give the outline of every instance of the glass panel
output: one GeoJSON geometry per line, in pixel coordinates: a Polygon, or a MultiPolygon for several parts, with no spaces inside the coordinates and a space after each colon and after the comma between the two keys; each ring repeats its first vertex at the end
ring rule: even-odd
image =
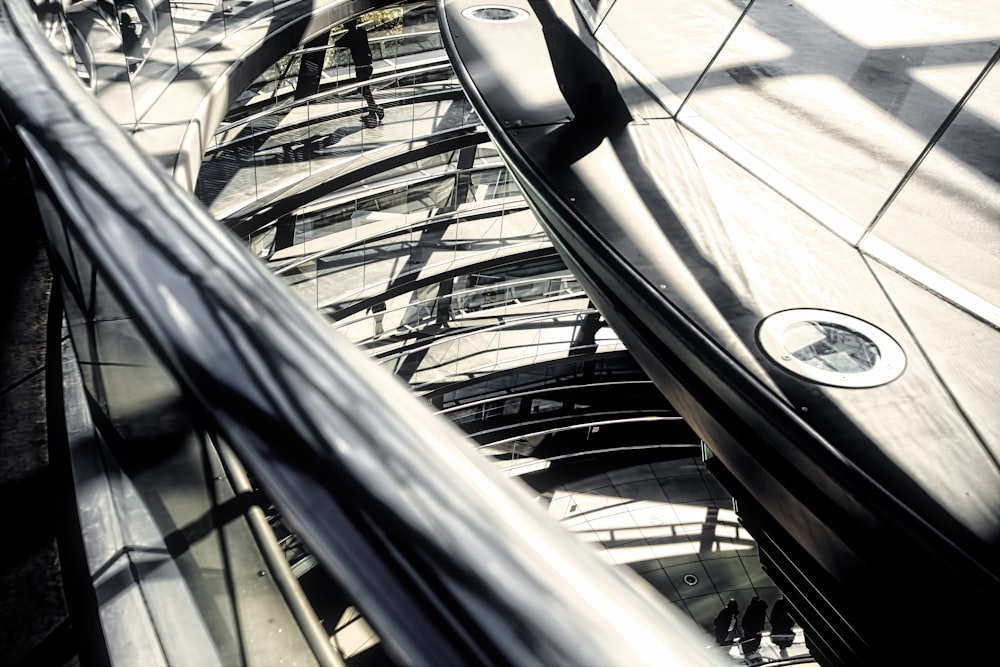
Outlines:
{"type": "Polygon", "coordinates": [[[383,60],[393,62],[395,61],[403,30],[403,10],[397,6],[362,14],[361,21],[367,29],[371,38],[371,44],[372,54],[375,61],[383,60]]]}
{"type": "MultiPolygon", "coordinates": [[[[954,121],[903,188],[874,229],[873,234],[992,305],[1000,304],[1000,132],[1000,70],[993,68],[954,121]]],[[[975,75],[976,64],[956,65],[921,70],[920,82],[948,100],[955,101],[964,94],[959,83],[975,75]]]]}
{"type": "MultiPolygon", "coordinates": [[[[676,112],[681,102],[709,64],[738,20],[749,0],[707,0],[700,2],[684,2],[677,0],[667,0],[659,4],[655,14],[641,10],[642,5],[634,0],[617,0],[602,24],[602,29],[611,32],[650,75],[677,98],[664,101],[672,112],[676,112]]],[[[720,63],[727,67],[739,65],[757,59],[783,57],[788,51],[781,43],[762,34],[756,34],[753,49],[753,57],[728,52],[720,63]]],[[[605,2],[602,10],[607,11],[611,3],[605,2]]]]}
{"type": "Polygon", "coordinates": [[[270,257],[272,253],[276,250],[275,243],[277,236],[277,225],[270,225],[265,229],[251,236],[248,241],[248,245],[252,253],[256,256],[263,258],[270,257]]]}
{"type": "Polygon", "coordinates": [[[851,373],[867,371],[874,367],[879,358],[878,349],[873,342],[859,333],[835,324],[809,321],[796,323],[786,329],[782,343],[796,358],[818,368],[843,373],[851,373]]]}
{"type": "Polygon", "coordinates": [[[294,269],[288,271],[282,274],[282,278],[291,286],[293,291],[308,304],[311,308],[318,308],[317,285],[316,279],[317,275],[317,263],[314,259],[297,265],[294,269]]]}
{"type": "MultiPolygon", "coordinates": [[[[101,365],[102,389],[107,402],[109,416],[120,434],[125,438],[136,438],[151,446],[170,446],[167,431],[175,419],[168,416],[177,409],[180,393],[173,379],[160,368],[130,320],[95,321],[94,332],[98,361],[101,365]]],[[[183,439],[183,433],[179,432],[173,435],[183,439]]]]}
{"type": "Polygon", "coordinates": [[[181,45],[197,32],[212,16],[216,4],[208,0],[170,0],[169,5],[177,46],[181,45]]]}
{"type": "MultiPolygon", "coordinates": [[[[89,320],[67,299],[67,318],[87,391],[103,414],[93,415],[100,437],[91,443],[103,443],[105,467],[123,530],[121,538],[138,557],[132,559],[133,574],[152,594],[146,599],[163,632],[175,635],[185,623],[188,638],[210,639],[224,664],[244,663],[250,656],[264,664],[295,655],[295,661],[313,665],[307,646],[270,578],[260,577],[266,567],[240,511],[233,512],[234,494],[213,449],[193,425],[195,421],[177,383],[159,362],[144,338],[103,284],[97,287],[99,320],[89,320]],[[182,610],[185,596],[189,594],[201,623],[161,614],[164,610],[182,610]],[[167,560],[175,565],[184,585],[169,595],[155,588],[173,576],[167,560]],[[257,647],[251,639],[269,631],[274,622],[289,631],[257,647]]],[[[183,662],[183,648],[164,646],[174,659],[183,662]]]]}
{"type": "Polygon", "coordinates": [[[217,217],[222,217],[226,212],[256,198],[255,155],[258,138],[255,134],[255,125],[251,122],[233,127],[214,136],[215,144],[209,148],[202,160],[195,190],[196,196],[217,217]]]}
{"type": "MultiPolygon", "coordinates": [[[[964,91],[997,47],[1000,30],[1000,13],[990,12],[973,0],[938,5],[929,11],[899,0],[879,3],[757,0],[713,67],[689,100],[687,117],[699,115],[706,125],[778,175],[777,189],[787,192],[800,190],[832,210],[827,217],[840,216],[864,228],[869,224],[905,172],[952,109],[953,100],[922,82],[925,77],[946,68],[952,86],[964,91]]],[[[816,208],[805,201],[806,210],[816,208]]]]}
{"type": "Polygon", "coordinates": [[[65,279],[61,283],[65,316],[71,339],[85,389],[94,397],[102,396],[98,389],[100,385],[99,374],[99,366],[93,362],[97,354],[92,348],[94,340],[91,334],[92,329],[91,322],[75,298],[65,279]]]}
{"type": "Polygon", "coordinates": [[[257,140],[254,145],[255,150],[253,164],[258,195],[275,191],[288,185],[309,172],[310,143],[309,110],[308,104],[288,109],[280,109],[254,122],[254,129],[257,140]]]}

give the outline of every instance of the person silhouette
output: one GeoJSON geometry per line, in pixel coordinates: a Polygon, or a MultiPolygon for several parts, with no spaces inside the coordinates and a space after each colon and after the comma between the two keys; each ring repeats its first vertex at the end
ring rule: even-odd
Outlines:
{"type": "Polygon", "coordinates": [[[780,658],[788,658],[787,649],[791,647],[794,640],[794,620],[791,614],[792,609],[790,604],[785,598],[781,597],[775,603],[770,615],[771,631],[771,640],[773,644],[779,647],[780,658]]]}
{"type": "MultiPolygon", "coordinates": [[[[366,30],[358,25],[357,19],[352,19],[345,23],[346,33],[334,42],[335,47],[349,48],[355,69],[355,80],[361,82],[369,80],[373,72],[373,59],[366,30]]],[[[361,93],[366,102],[369,112],[361,121],[368,127],[373,127],[379,123],[384,116],[384,110],[376,103],[370,86],[366,84],[361,86],[361,93]]]]}
{"type": "Polygon", "coordinates": [[[387,308],[384,301],[379,301],[372,305],[369,309],[373,316],[374,328],[374,336],[377,337],[384,333],[383,322],[387,308]]]}
{"type": "Polygon", "coordinates": [[[741,623],[743,634],[742,650],[745,656],[749,657],[758,652],[762,639],[761,633],[764,628],[766,617],[767,602],[754,595],[743,616],[741,623]]]}
{"type": "Polygon", "coordinates": [[[127,12],[122,12],[119,17],[119,24],[122,42],[122,50],[125,55],[129,73],[135,72],[139,62],[143,59],[143,54],[136,26],[131,17],[127,12]]]}
{"type": "MultiPolygon", "coordinates": [[[[606,324],[599,312],[589,313],[583,317],[576,335],[570,346],[569,354],[573,355],[590,354],[596,352],[598,348],[596,341],[596,333],[606,324]]],[[[588,302],[587,309],[594,309],[593,302],[588,302]]]]}
{"type": "Polygon", "coordinates": [[[730,599],[727,604],[719,613],[714,620],[714,633],[717,644],[721,646],[727,646],[731,644],[736,632],[739,609],[738,603],[734,599],[730,599]]]}

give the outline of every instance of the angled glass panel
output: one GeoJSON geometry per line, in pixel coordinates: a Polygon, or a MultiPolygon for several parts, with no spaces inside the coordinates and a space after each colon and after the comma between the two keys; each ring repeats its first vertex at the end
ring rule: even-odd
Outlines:
{"type": "MultiPolygon", "coordinates": [[[[670,93],[670,97],[660,96],[671,112],[676,112],[679,105],[722,47],[727,36],[737,23],[749,0],[709,0],[694,3],[673,0],[657,3],[656,12],[645,11],[646,3],[639,0],[619,0],[613,3],[601,0],[599,11],[608,13],[602,17],[601,29],[609,32],[654,80],[670,93]]],[[[729,53],[719,62],[727,66],[736,66],[761,57],[773,58],[784,55],[786,48],[778,40],[759,34],[754,36],[753,55],[729,53]]],[[[596,3],[598,0],[577,0],[596,3]]]]}
{"type": "Polygon", "coordinates": [[[318,269],[316,260],[309,260],[298,265],[284,276],[285,280],[297,295],[314,308],[318,308],[317,295],[317,277],[318,269]]]}
{"type": "Polygon", "coordinates": [[[255,201],[261,192],[260,186],[266,187],[273,169],[291,169],[284,163],[292,158],[272,137],[277,120],[272,113],[252,118],[246,122],[229,126],[213,137],[214,143],[203,158],[195,189],[196,194],[214,216],[220,218],[255,201]]]}
{"type": "MultiPolygon", "coordinates": [[[[1000,153],[1000,71],[994,67],[889,207],[874,229],[874,235],[940,275],[994,306],[1000,304],[1000,153]]],[[[958,82],[972,75],[976,65],[971,64],[927,69],[921,72],[921,82],[951,100],[964,94],[958,82]]],[[[914,275],[917,280],[930,280],[933,288],[934,278],[914,275]]]]}
{"type": "Polygon", "coordinates": [[[167,7],[144,0],[115,2],[118,18],[118,31],[122,37],[122,49],[126,62],[135,114],[140,122],[152,111],[163,88],[163,83],[177,76],[179,69],[179,59],[177,49],[177,40],[179,36],[175,31],[175,24],[167,7]]]}
{"type": "Polygon", "coordinates": [[[543,364],[522,367],[506,372],[487,376],[478,381],[455,386],[429,393],[427,397],[442,411],[462,410],[461,406],[486,402],[492,399],[501,399],[515,393],[528,393],[546,390],[559,386],[598,383],[612,383],[624,381],[648,381],[647,377],[637,366],[633,358],[625,352],[614,352],[590,357],[572,357],[543,364]]]}
{"type": "Polygon", "coordinates": [[[213,17],[216,7],[212,2],[204,0],[170,0],[169,5],[170,16],[177,45],[181,45],[193,36],[213,17]]]}
{"type": "Polygon", "coordinates": [[[694,91],[681,117],[708,133],[754,172],[770,170],[769,182],[805,207],[830,225],[833,218],[848,226],[866,227],[953,108],[956,97],[926,83],[933,76],[948,78],[948,90],[966,90],[1000,43],[1000,14],[973,0],[921,7],[900,0],[878,3],[759,0],[754,3],[704,80],[694,91]]]}
{"type": "MultiPolygon", "coordinates": [[[[526,308],[513,304],[506,304],[481,313],[483,326],[454,335],[430,337],[424,345],[409,345],[381,357],[381,362],[419,391],[428,391],[444,383],[459,382],[504,370],[565,357],[570,354],[574,341],[587,313],[577,310],[588,302],[585,297],[574,301],[535,302],[526,308]],[[490,317],[495,324],[487,324],[490,317]]],[[[625,349],[614,335],[600,340],[595,352],[607,352],[625,349]]]]}

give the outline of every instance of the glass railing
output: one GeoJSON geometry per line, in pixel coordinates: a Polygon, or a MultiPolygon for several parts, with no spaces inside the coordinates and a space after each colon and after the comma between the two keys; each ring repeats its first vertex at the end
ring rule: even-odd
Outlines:
{"type": "Polygon", "coordinates": [[[289,1],[263,0],[224,0],[220,2],[189,0],[155,3],[144,0],[111,3],[104,1],[73,3],[65,10],[69,30],[79,36],[72,44],[73,57],[85,66],[77,70],[80,77],[98,95],[110,94],[119,103],[118,116],[121,121],[140,119],[148,107],[146,99],[206,51],[222,40],[261,18],[291,5],[289,1]],[[122,94],[113,91],[123,86],[122,94]]]}
{"type": "Polygon", "coordinates": [[[522,395],[555,387],[590,383],[648,382],[648,377],[638,368],[634,359],[627,353],[604,354],[597,358],[579,357],[557,360],[541,365],[513,369],[505,373],[498,373],[481,380],[453,386],[429,393],[424,396],[445,415],[454,421],[467,404],[473,407],[496,400],[503,400],[512,394],[522,395]]]}
{"type": "Polygon", "coordinates": [[[383,113],[380,123],[369,127],[362,121],[369,112],[354,83],[306,99],[295,101],[222,127],[203,159],[195,192],[219,220],[246,213],[311,177],[336,175],[336,168],[346,160],[362,157],[375,159],[420,136],[448,133],[466,127],[474,127],[477,122],[448,66],[434,66],[433,71],[376,77],[366,82],[383,113]]]}
{"type": "Polygon", "coordinates": [[[413,290],[386,298],[380,295],[362,301],[363,311],[356,306],[343,315],[335,318],[335,328],[358,345],[367,341],[370,349],[397,343],[399,339],[419,334],[429,325],[446,325],[452,329],[480,326],[486,318],[496,319],[495,312],[501,312],[504,305],[522,302],[562,298],[576,291],[583,292],[568,275],[564,280],[544,277],[519,282],[518,287],[511,286],[511,291],[521,288],[525,292],[519,297],[513,297],[505,303],[499,297],[495,287],[461,289],[462,285],[469,284],[469,275],[455,276],[448,274],[439,281],[422,281],[413,290]]]}
{"type": "Polygon", "coordinates": [[[553,412],[564,414],[585,415],[590,408],[594,397],[603,393],[615,393],[630,405],[612,410],[643,412],[653,410],[676,416],[676,412],[669,406],[648,379],[636,380],[625,379],[618,381],[596,381],[592,377],[578,383],[568,383],[562,386],[525,390],[512,389],[506,395],[483,400],[471,400],[447,412],[451,421],[468,433],[476,432],[497,420],[505,420],[517,415],[530,415],[532,420],[537,415],[553,412]]]}
{"type": "Polygon", "coordinates": [[[355,623],[347,609],[328,626],[317,614],[315,592],[292,571],[324,572],[377,634],[389,662],[404,664],[710,664],[697,630],[629,575],[607,566],[536,507],[528,494],[490,468],[459,433],[324,322],[124,135],[46,42],[28,3],[6,0],[0,4],[0,95],[3,147],[20,172],[29,173],[64,308],[68,335],[63,364],[52,363],[54,384],[63,388],[62,400],[49,405],[67,424],[86,559],[83,583],[92,586],[111,664],[338,664],[345,655],[329,639],[355,623]],[[278,534],[278,517],[296,538],[278,534]]]}
{"type": "MultiPolygon", "coordinates": [[[[523,209],[513,212],[500,211],[490,216],[440,222],[434,225],[409,227],[346,247],[336,253],[310,258],[281,273],[289,285],[308,303],[332,317],[354,302],[383,293],[395,284],[414,281],[446,272],[470,272],[478,264],[503,262],[550,247],[549,240],[529,211],[523,209]]],[[[349,230],[342,233],[346,236],[353,233],[349,230]]]]}
{"type": "Polygon", "coordinates": [[[677,442],[661,435],[672,426],[684,424],[680,417],[653,414],[642,415],[637,412],[626,417],[594,415],[581,418],[552,417],[535,421],[536,430],[519,433],[515,436],[494,439],[497,433],[486,433],[489,442],[476,448],[482,455],[489,458],[506,477],[523,477],[543,471],[554,471],[560,467],[581,461],[592,462],[600,458],[621,464],[645,454],[655,461],[662,461],[681,452],[689,454],[698,451],[698,438],[686,428],[677,434],[677,442]],[[552,439],[585,443],[574,447],[544,448],[552,439]],[[605,437],[600,441],[589,436],[601,434],[605,437]]]}
{"type": "MultiPolygon", "coordinates": [[[[408,230],[416,232],[429,227],[456,224],[463,219],[488,218],[492,214],[525,210],[527,206],[504,167],[497,165],[472,170],[458,168],[448,156],[458,153],[451,149],[438,166],[416,165],[406,176],[342,189],[328,196],[322,196],[250,234],[249,244],[256,254],[266,257],[273,270],[281,274],[305,260],[345,251],[360,243],[371,242],[408,230]]],[[[470,137],[470,148],[476,151],[475,137],[470,137]]]]}
{"type": "Polygon", "coordinates": [[[265,212],[247,225],[242,225],[240,236],[245,237],[254,254],[267,259],[273,271],[280,272],[303,260],[368,238],[372,233],[367,224],[377,219],[363,215],[365,211],[386,211],[402,224],[427,224],[444,211],[457,206],[466,209],[460,214],[471,215],[474,207],[494,208],[509,200],[523,201],[516,184],[508,176],[505,168],[489,149],[491,145],[480,143],[481,135],[473,134],[460,144],[386,170],[373,177],[360,176],[350,185],[338,188],[334,193],[318,192],[314,198],[291,211],[274,217],[265,212]],[[476,156],[474,169],[465,169],[459,166],[459,155],[471,150],[476,156]],[[346,240],[339,235],[349,229],[356,233],[346,240]],[[315,241],[306,241],[306,234],[315,241]]]}
{"type": "MultiPolygon", "coordinates": [[[[535,303],[526,311],[497,316],[480,326],[464,328],[446,337],[434,336],[426,332],[423,338],[397,349],[391,349],[378,358],[380,363],[392,369],[393,374],[409,383],[414,391],[421,393],[437,389],[445,385],[491,374],[519,366],[532,365],[572,355],[579,332],[591,311],[567,308],[566,298],[535,303]]],[[[612,352],[626,348],[612,331],[583,346],[589,351],[612,352]]]]}
{"type": "MultiPolygon", "coordinates": [[[[345,49],[329,44],[323,46],[302,48],[291,52],[272,65],[237,97],[228,115],[231,120],[283,103],[296,93],[302,57],[311,53],[324,53],[324,61],[318,84],[320,88],[350,84],[354,76],[350,55],[345,49]]],[[[447,63],[440,36],[435,24],[434,29],[397,35],[370,35],[369,44],[372,52],[375,74],[382,74],[387,71],[400,72],[419,68],[436,62],[447,63]]],[[[331,40],[335,40],[343,31],[331,32],[331,40]]]]}
{"type": "Polygon", "coordinates": [[[583,290],[569,274],[561,278],[547,276],[501,284],[452,291],[457,284],[468,284],[473,276],[450,277],[435,285],[429,285],[432,296],[420,298],[420,291],[401,295],[398,300],[401,305],[389,307],[384,301],[376,301],[363,312],[337,321],[335,328],[356,343],[385,335],[382,345],[388,344],[395,336],[407,337],[412,332],[421,332],[428,324],[447,325],[453,330],[481,326],[483,322],[510,316],[527,302],[551,301],[584,296],[583,290]]]}

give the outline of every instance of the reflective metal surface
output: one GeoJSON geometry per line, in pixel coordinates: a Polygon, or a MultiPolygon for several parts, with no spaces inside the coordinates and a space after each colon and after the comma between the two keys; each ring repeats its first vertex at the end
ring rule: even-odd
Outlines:
{"type": "MultiPolygon", "coordinates": [[[[995,287],[1000,270],[996,245],[996,105],[988,106],[1000,47],[1000,16],[973,2],[936,7],[899,1],[868,5],[803,2],[514,2],[536,18],[513,26],[521,50],[515,63],[491,47],[490,29],[459,19],[465,0],[441,1],[448,47],[472,102],[569,267],[638,361],[713,451],[715,469],[733,489],[782,588],[792,590],[821,660],[834,664],[900,659],[954,658],[945,646],[898,647],[885,639],[888,621],[853,597],[864,593],[902,604],[921,604],[920,583],[929,571],[950,573],[953,599],[973,606],[1000,593],[996,546],[1000,527],[1000,419],[984,407],[999,400],[995,287]],[[899,376],[867,387],[824,385],[786,371],[756,344],[757,324],[773,313],[803,308],[848,313],[890,336],[904,352],[907,366],[899,376]],[[623,125],[617,115],[573,133],[568,115],[537,112],[574,107],[574,83],[552,51],[553,13],[566,35],[604,66],[632,120],[623,125]],[[516,66],[531,59],[542,71],[516,66]]],[[[849,335],[860,351],[871,350],[861,338],[849,335]]]]}
{"type": "MultiPolygon", "coordinates": [[[[89,448],[105,444],[125,477],[111,467],[103,472],[131,498],[130,483],[149,482],[172,501],[144,509],[139,502],[108,515],[128,527],[148,526],[148,536],[122,535],[132,581],[146,598],[145,610],[169,656],[198,648],[156,612],[162,583],[148,556],[167,561],[213,568],[224,608],[263,621],[288,612],[277,597],[250,597],[261,607],[248,611],[237,594],[250,570],[236,560],[260,558],[254,549],[215,550],[229,529],[217,512],[234,509],[222,490],[240,488],[223,476],[209,442],[223,438],[326,571],[349,592],[396,662],[420,664],[710,664],[691,626],[629,575],[608,568],[468,447],[462,435],[342,338],[330,335],[326,323],[297,298],[109,120],[42,39],[30,10],[15,0],[0,6],[0,100],[9,132],[3,139],[30,168],[66,300],[88,414],[101,437],[82,441],[89,448]],[[182,461],[174,477],[155,465],[175,457],[182,461]]],[[[218,648],[221,662],[271,662],[265,654],[280,647],[237,621],[235,636],[223,633],[210,605],[197,605],[183,623],[198,625],[218,648]]],[[[117,650],[130,639],[112,629],[106,639],[117,650]]],[[[151,644],[132,648],[157,661],[151,644]]],[[[230,519],[250,538],[239,513],[230,519]]],[[[195,597],[210,590],[192,585],[195,597]]]]}

